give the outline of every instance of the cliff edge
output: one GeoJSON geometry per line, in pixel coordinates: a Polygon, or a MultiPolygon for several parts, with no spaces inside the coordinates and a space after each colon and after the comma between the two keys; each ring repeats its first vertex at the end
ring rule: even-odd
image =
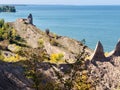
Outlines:
{"type": "Polygon", "coordinates": [[[14,22],[11,22],[5,23],[3,19],[1,20],[0,21],[0,69],[0,90],[14,90],[12,89],[19,90],[113,90],[120,89],[120,42],[119,40],[113,51],[109,53],[104,53],[104,48],[101,42],[100,41],[98,42],[94,51],[90,49],[85,45],[79,41],[73,39],[65,36],[60,36],[56,34],[54,34],[48,29],[44,31],[43,31],[39,29],[34,25],[33,20],[32,14],[30,14],[27,19],[20,18],[22,19],[18,19],[14,22]]]}

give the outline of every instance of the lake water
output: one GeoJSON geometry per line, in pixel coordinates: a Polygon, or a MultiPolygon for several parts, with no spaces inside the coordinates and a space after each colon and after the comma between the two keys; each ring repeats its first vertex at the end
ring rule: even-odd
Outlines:
{"type": "Polygon", "coordinates": [[[75,39],[80,40],[85,39],[86,41],[86,46],[87,44],[90,48],[94,49],[97,42],[98,41],[100,40],[102,42],[105,49],[105,51],[111,51],[115,46],[120,37],[120,6],[76,6],[54,5],[23,5],[19,6],[16,6],[17,12],[15,13],[0,13],[0,18],[4,18],[7,21],[14,21],[18,18],[26,18],[30,12],[31,13],[32,13],[34,20],[34,24],[41,29],[44,30],[47,28],[51,29],[49,30],[56,33],[57,34],[65,36],[68,36],[75,39]]]}

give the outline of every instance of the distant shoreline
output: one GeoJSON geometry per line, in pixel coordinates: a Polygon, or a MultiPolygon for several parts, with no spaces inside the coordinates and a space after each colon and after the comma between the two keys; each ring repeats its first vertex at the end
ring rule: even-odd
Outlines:
{"type": "Polygon", "coordinates": [[[16,12],[15,6],[11,5],[0,5],[0,12],[16,12]]]}

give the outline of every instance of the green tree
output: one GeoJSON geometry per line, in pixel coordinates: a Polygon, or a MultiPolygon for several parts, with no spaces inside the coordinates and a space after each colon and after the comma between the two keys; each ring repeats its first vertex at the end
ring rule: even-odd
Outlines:
{"type": "Polygon", "coordinates": [[[0,19],[0,28],[2,28],[2,26],[3,26],[5,22],[4,19],[0,19]]]}

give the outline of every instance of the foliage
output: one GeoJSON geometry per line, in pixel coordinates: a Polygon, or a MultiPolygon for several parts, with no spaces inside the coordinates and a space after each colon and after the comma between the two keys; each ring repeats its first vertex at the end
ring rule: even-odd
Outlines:
{"type": "Polygon", "coordinates": [[[53,38],[53,39],[50,40],[51,45],[55,46],[59,46],[60,44],[56,41],[57,40],[53,38]]]}
{"type": "Polygon", "coordinates": [[[48,55],[47,57],[47,52],[42,48],[33,49],[31,48],[23,48],[19,53],[19,55],[26,57],[28,60],[24,61],[25,66],[24,64],[25,72],[25,76],[30,79],[34,82],[33,87],[34,88],[36,89],[34,90],[60,90],[58,89],[53,89],[56,88],[58,87],[58,85],[56,85],[56,83],[49,81],[50,80],[46,78],[49,78],[41,72],[39,68],[40,68],[39,66],[41,65],[38,65],[42,62],[49,57],[48,55]]]}
{"type": "Polygon", "coordinates": [[[86,56],[90,56],[85,52],[86,46],[84,46],[82,50],[78,56],[77,55],[77,60],[73,65],[73,72],[71,73],[72,75],[71,84],[79,90],[89,90],[91,86],[87,81],[88,77],[87,72],[83,72],[86,70],[85,63],[84,64],[86,57],[86,56]],[[80,74],[81,73],[83,74],[80,74]]]}
{"type": "Polygon", "coordinates": [[[14,50],[13,52],[17,53],[18,52],[22,49],[21,48],[20,46],[16,46],[15,45],[14,50]]]}
{"type": "Polygon", "coordinates": [[[10,26],[9,27],[8,23],[5,23],[4,19],[0,19],[0,41],[7,40],[9,40],[10,43],[15,43],[19,45],[25,45],[23,44],[21,43],[26,41],[23,40],[25,39],[23,39],[18,35],[16,30],[10,26]]]}
{"type": "Polygon", "coordinates": [[[26,60],[26,58],[24,57],[22,57],[17,54],[15,54],[15,55],[7,57],[4,58],[3,61],[8,62],[16,62],[24,60],[26,60]]]}
{"type": "Polygon", "coordinates": [[[9,26],[7,22],[6,24],[4,20],[4,26],[2,27],[6,28],[9,28],[9,26]]]}
{"type": "MultiPolygon", "coordinates": [[[[44,56],[46,52],[42,49],[44,48],[34,49],[33,49],[30,51],[29,52],[30,48],[27,52],[25,49],[19,54],[23,54],[25,56],[29,56],[28,61],[27,59],[26,64],[27,66],[25,67],[26,71],[25,74],[27,78],[32,79],[34,82],[33,87],[37,90],[73,90],[71,89],[78,90],[89,90],[91,86],[91,84],[87,82],[88,77],[87,72],[86,70],[85,72],[85,68],[84,63],[85,57],[87,54],[85,52],[85,48],[87,47],[83,47],[83,51],[81,52],[80,53],[77,58],[78,59],[74,64],[70,64],[72,68],[71,67],[71,71],[66,74],[70,77],[64,80],[63,77],[65,77],[58,72],[60,71],[55,71],[55,73],[59,80],[59,82],[50,82],[45,80],[47,80],[47,76],[45,75],[40,71],[39,70],[39,64],[45,59],[44,56]],[[60,87],[60,85],[63,85],[63,87],[60,87]]],[[[56,54],[51,54],[50,57],[50,61],[56,63],[62,60],[63,60],[64,55],[62,53],[58,53],[56,54]]],[[[55,70],[54,68],[53,70],[55,70]]]]}
{"type": "Polygon", "coordinates": [[[42,38],[38,39],[38,41],[39,47],[43,48],[44,46],[44,42],[42,38]]]}
{"type": "Polygon", "coordinates": [[[92,58],[88,55],[85,56],[85,61],[88,60],[90,60],[92,58]]]}
{"type": "Polygon", "coordinates": [[[3,57],[1,50],[0,52],[0,60],[4,60],[4,55],[3,57]]]}
{"type": "Polygon", "coordinates": [[[2,36],[3,39],[8,39],[9,38],[8,33],[4,33],[2,36]]]}
{"type": "Polygon", "coordinates": [[[45,49],[41,48],[35,48],[35,49],[27,47],[21,47],[21,50],[18,52],[17,52],[19,55],[27,58],[27,60],[30,60],[33,56],[34,53],[38,58],[38,62],[40,59],[40,61],[44,60],[43,61],[47,59],[48,60],[49,59],[49,55],[47,53],[45,49]]]}
{"type": "Polygon", "coordinates": [[[53,33],[54,40],[55,39],[57,38],[57,34],[55,33],[53,33]]]}
{"type": "Polygon", "coordinates": [[[13,28],[11,30],[11,35],[14,39],[17,35],[16,30],[13,28]]]}
{"type": "Polygon", "coordinates": [[[59,87],[56,83],[51,80],[49,80],[49,78],[41,72],[34,68],[33,69],[28,71],[25,73],[27,78],[32,79],[34,81],[33,88],[35,88],[35,90],[60,90],[58,89],[59,87]]]}
{"type": "Polygon", "coordinates": [[[106,57],[110,55],[108,54],[110,53],[106,52],[104,54],[106,57]]]}
{"type": "Polygon", "coordinates": [[[74,85],[74,89],[75,88],[78,90],[89,90],[91,86],[90,83],[87,82],[88,76],[87,78],[87,73],[82,73],[82,75],[77,75],[75,79],[74,85]]]}
{"type": "Polygon", "coordinates": [[[0,22],[0,26],[2,29],[2,25],[3,26],[5,21],[3,20],[5,19],[1,19],[0,22]]]}
{"type": "MultiPolygon", "coordinates": [[[[27,67],[26,67],[26,72],[25,73],[26,74],[26,77],[31,78],[34,81],[34,84],[33,87],[37,90],[39,90],[40,87],[39,88],[40,78],[39,77],[41,73],[38,72],[37,67],[40,62],[43,61],[43,58],[40,56],[40,52],[39,53],[37,53],[33,51],[32,53],[29,53],[27,52],[29,54],[29,60],[26,62],[27,67]]],[[[27,54],[23,52],[23,54],[27,54]]],[[[43,52],[41,52],[42,54],[43,52]]],[[[34,49],[33,49],[34,50],[34,49]]],[[[42,50],[41,51],[42,51],[42,50]]]]}
{"type": "Polygon", "coordinates": [[[61,53],[56,54],[58,53],[54,54],[51,54],[50,56],[50,60],[52,63],[56,63],[62,61],[64,61],[63,57],[65,56],[61,53]]]}
{"type": "Polygon", "coordinates": [[[0,60],[4,60],[4,56],[2,55],[0,55],[0,60]]]}
{"type": "Polygon", "coordinates": [[[11,35],[11,28],[7,25],[9,24],[5,23],[4,19],[0,19],[0,36],[1,40],[7,39],[12,37],[11,36],[10,33],[11,35]]]}

